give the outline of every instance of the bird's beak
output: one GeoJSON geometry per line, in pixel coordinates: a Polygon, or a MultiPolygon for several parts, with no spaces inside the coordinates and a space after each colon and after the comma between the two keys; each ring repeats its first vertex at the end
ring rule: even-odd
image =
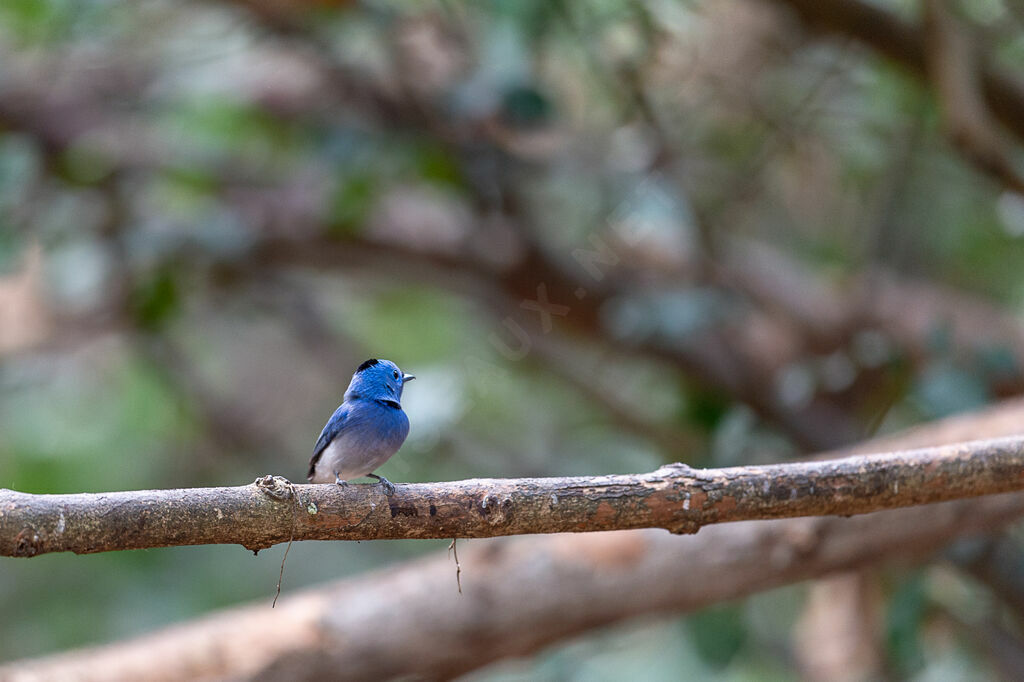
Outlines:
{"type": "Polygon", "coordinates": [[[403,383],[407,381],[412,380],[416,378],[414,375],[406,373],[407,374],[403,374],[403,383]]]}

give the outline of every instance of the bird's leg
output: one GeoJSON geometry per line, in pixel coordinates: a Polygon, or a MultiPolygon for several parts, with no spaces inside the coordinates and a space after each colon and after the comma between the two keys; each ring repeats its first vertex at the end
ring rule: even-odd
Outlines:
{"type": "Polygon", "coordinates": [[[395,487],[387,478],[371,473],[366,475],[367,476],[378,480],[382,486],[384,492],[387,497],[392,497],[395,493],[395,487]]]}
{"type": "Polygon", "coordinates": [[[335,477],[335,484],[343,487],[348,485],[347,481],[341,479],[338,471],[334,471],[335,477]]]}

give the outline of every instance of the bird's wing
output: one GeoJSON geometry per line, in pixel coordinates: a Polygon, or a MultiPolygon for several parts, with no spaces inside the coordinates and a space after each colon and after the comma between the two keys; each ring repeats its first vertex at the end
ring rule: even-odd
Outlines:
{"type": "Polygon", "coordinates": [[[328,421],[321,433],[316,443],[310,462],[307,478],[312,479],[317,464],[324,451],[330,444],[341,432],[345,427],[350,411],[350,407],[347,403],[343,403],[336,410],[328,421]]]}

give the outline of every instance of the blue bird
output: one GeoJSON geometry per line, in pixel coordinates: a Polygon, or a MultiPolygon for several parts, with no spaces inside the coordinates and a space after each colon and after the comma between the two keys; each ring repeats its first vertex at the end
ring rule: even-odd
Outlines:
{"type": "Polygon", "coordinates": [[[385,463],[402,445],[409,433],[409,421],[400,403],[404,383],[416,377],[405,373],[389,360],[369,359],[360,365],[353,376],[342,402],[324,427],[315,446],[309,467],[308,480],[313,483],[334,483],[347,486],[347,479],[367,476],[378,480],[389,498],[395,491],[394,484],[372,472],[385,463]]]}

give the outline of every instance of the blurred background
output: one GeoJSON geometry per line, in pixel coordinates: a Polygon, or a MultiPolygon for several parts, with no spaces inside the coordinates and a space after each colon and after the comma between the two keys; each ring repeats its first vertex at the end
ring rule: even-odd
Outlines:
{"type": "MultiPolygon", "coordinates": [[[[418,377],[403,396],[413,426],[407,444],[380,472],[393,481],[643,472],[680,459],[698,467],[789,461],[1024,393],[1024,181],[1024,85],[1011,74],[1024,68],[1024,1],[748,1],[442,2],[217,0],[6,0],[0,4],[0,485],[34,494],[244,484],[268,472],[303,482],[312,445],[361,360],[384,356],[418,377]]],[[[980,561],[997,555],[1019,596],[1024,579],[1019,529],[921,567],[900,566],[770,592],[693,615],[614,628],[472,674],[472,680],[621,679],[642,665],[649,679],[1010,679],[1024,657],[1020,608],[1002,597],[980,561]]],[[[0,661],[120,638],[232,604],[272,598],[283,546],[253,556],[238,546],[213,546],[0,561],[0,661]]],[[[289,555],[283,592],[445,549],[444,542],[297,543],[289,555]]]]}

